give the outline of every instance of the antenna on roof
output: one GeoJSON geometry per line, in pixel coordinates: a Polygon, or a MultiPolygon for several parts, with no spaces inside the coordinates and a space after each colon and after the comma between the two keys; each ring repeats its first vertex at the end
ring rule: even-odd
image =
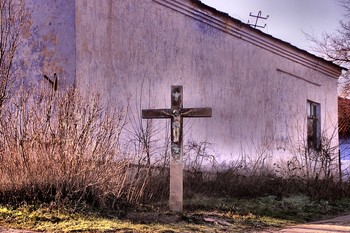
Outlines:
{"type": "Polygon", "coordinates": [[[255,18],[255,23],[253,24],[249,22],[249,21],[248,19],[248,24],[253,27],[255,28],[259,27],[257,28],[264,28],[266,27],[266,23],[265,22],[264,26],[258,25],[258,23],[259,19],[263,19],[266,20],[270,17],[269,16],[268,14],[266,17],[261,16],[262,12],[260,10],[257,15],[252,15],[254,14],[250,13],[249,16],[255,18]]]}

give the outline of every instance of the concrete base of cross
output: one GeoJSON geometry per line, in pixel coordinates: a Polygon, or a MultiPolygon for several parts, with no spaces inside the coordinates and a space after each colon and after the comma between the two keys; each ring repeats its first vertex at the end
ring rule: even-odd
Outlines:
{"type": "Polygon", "coordinates": [[[169,201],[169,205],[170,211],[177,212],[182,212],[183,210],[183,173],[184,163],[181,161],[176,161],[172,159],[171,158],[170,167],[170,186],[169,201]]]}

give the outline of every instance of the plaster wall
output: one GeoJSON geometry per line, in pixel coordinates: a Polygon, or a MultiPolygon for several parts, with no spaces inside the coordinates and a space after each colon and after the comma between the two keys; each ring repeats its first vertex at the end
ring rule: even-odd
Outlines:
{"type": "MultiPolygon", "coordinates": [[[[306,136],[306,107],[307,99],[321,104],[322,129],[332,131],[337,123],[337,78],[334,74],[340,72],[332,66],[294,48],[287,44],[264,35],[224,16],[212,13],[207,9],[197,9],[196,4],[191,1],[183,0],[170,1],[164,0],[117,0],[111,1],[75,0],[76,53],[76,86],[88,95],[92,89],[102,93],[106,101],[121,107],[130,106],[129,114],[139,117],[141,108],[170,108],[170,85],[184,85],[184,107],[213,107],[213,117],[208,119],[193,119],[185,120],[184,140],[207,141],[213,143],[213,147],[222,157],[237,156],[243,153],[257,154],[266,147],[282,156],[298,138],[306,136]],[[227,24],[219,25],[219,21],[227,24]]],[[[156,120],[157,124],[166,125],[164,120],[156,120]]]]}

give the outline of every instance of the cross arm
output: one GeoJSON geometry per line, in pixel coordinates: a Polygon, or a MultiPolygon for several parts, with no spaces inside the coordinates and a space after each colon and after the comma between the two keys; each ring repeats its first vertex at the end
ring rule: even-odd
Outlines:
{"type": "Polygon", "coordinates": [[[171,109],[143,109],[142,112],[142,118],[145,119],[149,119],[166,118],[170,118],[172,117],[172,113],[171,109]]]}
{"type": "Polygon", "coordinates": [[[181,115],[184,117],[211,117],[212,115],[212,108],[184,108],[182,109],[181,110],[181,115]]]}

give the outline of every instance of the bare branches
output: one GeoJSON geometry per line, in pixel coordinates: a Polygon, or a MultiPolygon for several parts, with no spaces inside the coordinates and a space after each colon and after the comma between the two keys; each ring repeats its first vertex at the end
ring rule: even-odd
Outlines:
{"type": "MultiPolygon", "coordinates": [[[[306,34],[307,38],[315,45],[314,48],[315,51],[325,57],[324,58],[344,67],[350,68],[350,22],[349,18],[350,14],[350,0],[338,0],[339,4],[344,8],[346,12],[344,20],[339,22],[339,29],[334,33],[324,33],[320,39],[314,35],[306,34]]],[[[343,94],[349,95],[350,93],[344,92],[344,88],[349,88],[350,84],[350,72],[348,71],[342,75],[341,83],[340,84],[343,89],[343,94]]]]}
{"type": "Polygon", "coordinates": [[[134,185],[124,181],[127,175],[128,160],[122,158],[120,146],[120,134],[126,124],[125,119],[126,112],[122,109],[110,110],[100,102],[98,96],[94,95],[89,100],[85,100],[73,89],[62,92],[51,92],[36,88],[34,92],[29,88],[16,93],[10,100],[5,102],[0,117],[0,199],[15,198],[21,199],[25,196],[30,199],[46,202],[62,203],[66,200],[70,200],[78,204],[82,201],[86,201],[87,197],[94,196],[94,202],[104,205],[110,196],[116,199],[125,194],[126,187],[134,185]],[[41,199],[37,195],[41,195],[41,199]]]}
{"type": "Polygon", "coordinates": [[[339,5],[341,5],[346,11],[345,16],[348,17],[350,16],[350,0],[338,0],[339,5]]]}
{"type": "Polygon", "coordinates": [[[0,7],[0,108],[8,96],[9,93],[10,85],[14,82],[16,78],[13,72],[14,67],[13,63],[16,52],[20,43],[20,34],[23,28],[24,24],[24,18],[25,10],[23,1],[1,0],[0,7]]]}
{"type": "Polygon", "coordinates": [[[348,22],[341,22],[340,25],[341,27],[336,34],[324,33],[321,38],[317,38],[313,35],[307,35],[309,40],[311,40],[316,46],[315,48],[316,52],[323,54],[325,58],[336,63],[340,65],[348,66],[350,61],[350,21],[348,22]]]}

